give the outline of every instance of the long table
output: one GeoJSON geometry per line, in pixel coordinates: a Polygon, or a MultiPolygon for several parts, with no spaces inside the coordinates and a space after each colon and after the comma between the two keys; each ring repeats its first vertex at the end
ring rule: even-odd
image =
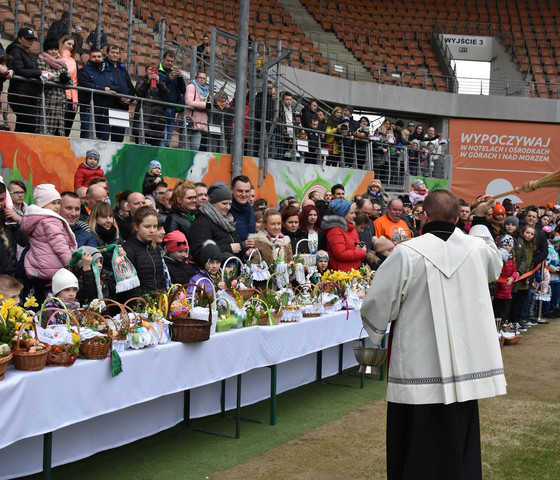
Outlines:
{"type": "Polygon", "coordinates": [[[9,366],[5,380],[0,383],[0,479],[11,478],[42,471],[43,435],[52,432],[52,465],[56,466],[87,457],[97,452],[126,444],[174,426],[184,419],[184,392],[190,392],[190,417],[195,418],[218,413],[222,407],[220,400],[222,381],[226,381],[226,410],[236,406],[236,376],[243,374],[242,405],[249,405],[270,397],[270,366],[277,366],[277,393],[315,381],[317,373],[317,352],[321,352],[323,376],[337,374],[340,367],[347,368],[356,364],[352,348],[345,348],[339,363],[339,346],[365,336],[358,311],[343,312],[270,327],[252,327],[213,334],[208,341],[194,344],[170,343],[140,350],[128,350],[122,353],[123,373],[111,378],[109,360],[79,360],[71,367],[48,367],[38,372],[20,372],[9,366]]]}

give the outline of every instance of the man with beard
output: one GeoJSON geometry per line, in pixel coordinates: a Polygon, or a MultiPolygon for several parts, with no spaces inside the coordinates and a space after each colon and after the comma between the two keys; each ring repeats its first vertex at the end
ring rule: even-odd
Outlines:
{"type": "MultiPolygon", "coordinates": [[[[80,106],[80,118],[81,138],[97,138],[101,140],[108,140],[110,132],[109,118],[108,114],[109,108],[113,106],[114,98],[110,95],[102,95],[80,90],[78,93],[78,99],[80,106]],[[94,109],[93,113],[94,119],[95,132],[90,132],[90,125],[92,114],[91,104],[92,94],[93,98],[94,109]]],[[[92,48],[88,62],[79,70],[77,75],[79,86],[111,93],[115,94],[118,87],[112,74],[108,71],[104,62],[101,50],[92,48]]]]}

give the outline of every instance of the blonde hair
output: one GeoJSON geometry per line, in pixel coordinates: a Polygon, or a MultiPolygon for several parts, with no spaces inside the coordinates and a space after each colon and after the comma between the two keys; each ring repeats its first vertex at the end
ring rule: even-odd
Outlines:
{"type": "Polygon", "coordinates": [[[195,185],[192,181],[187,180],[183,181],[180,181],[176,186],[171,197],[171,204],[178,207],[178,201],[185,196],[187,190],[195,190],[195,185]]]}
{"type": "Polygon", "coordinates": [[[58,45],[59,49],[59,53],[62,55],[64,43],[68,40],[73,40],[74,44],[73,48],[71,51],[71,56],[74,57],[76,53],[77,46],[76,43],[77,43],[75,38],[71,35],[64,35],[59,41],[58,45]]]}
{"type": "Polygon", "coordinates": [[[112,208],[108,203],[102,202],[97,202],[93,207],[88,218],[88,225],[94,233],[96,228],[97,223],[97,219],[101,216],[110,214],[114,219],[114,212],[112,208]]]}
{"type": "Polygon", "coordinates": [[[0,295],[9,290],[17,290],[21,291],[23,288],[23,284],[13,277],[6,275],[0,274],[0,295]]]}
{"type": "Polygon", "coordinates": [[[269,218],[276,215],[282,217],[281,213],[278,211],[272,208],[269,208],[265,210],[263,216],[263,221],[265,225],[268,223],[269,218]]]}

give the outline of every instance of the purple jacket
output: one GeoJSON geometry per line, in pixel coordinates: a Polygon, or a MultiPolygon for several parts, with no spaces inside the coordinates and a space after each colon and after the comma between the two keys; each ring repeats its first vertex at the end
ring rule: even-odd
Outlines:
{"type": "Polygon", "coordinates": [[[66,267],[73,251],[77,248],[75,237],[69,225],[65,219],[51,210],[41,208],[35,205],[30,205],[23,216],[21,224],[21,228],[29,235],[30,248],[25,257],[24,263],[26,274],[31,278],[50,280],[59,269],[66,267]]]}

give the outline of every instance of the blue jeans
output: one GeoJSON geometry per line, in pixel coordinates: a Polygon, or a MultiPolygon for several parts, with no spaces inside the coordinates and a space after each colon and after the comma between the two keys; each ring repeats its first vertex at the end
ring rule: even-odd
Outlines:
{"type": "Polygon", "coordinates": [[[160,141],[160,146],[169,147],[174,131],[175,125],[176,111],[174,107],[164,107],[164,114],[166,118],[165,133],[164,140],[160,141]]]}
{"type": "Polygon", "coordinates": [[[202,137],[202,132],[199,130],[188,130],[188,149],[191,150],[195,151],[199,151],[202,137]]]}
{"type": "Polygon", "coordinates": [[[90,134],[91,111],[90,107],[81,106],[80,109],[80,131],[81,129],[80,138],[95,138],[103,140],[109,140],[110,133],[110,129],[108,113],[108,109],[103,107],[95,107],[94,111],[95,131],[95,136],[92,131],[90,134]]]}
{"type": "Polygon", "coordinates": [[[549,313],[555,310],[558,306],[560,298],[560,282],[550,282],[549,286],[551,290],[551,301],[543,303],[543,309],[544,313],[549,313]]]}

